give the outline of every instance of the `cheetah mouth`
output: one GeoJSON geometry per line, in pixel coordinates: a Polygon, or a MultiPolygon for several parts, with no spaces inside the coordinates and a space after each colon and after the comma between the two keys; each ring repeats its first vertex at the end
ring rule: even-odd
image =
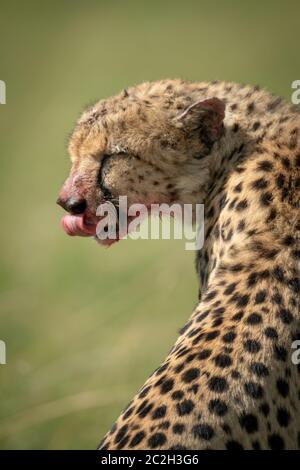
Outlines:
{"type": "Polygon", "coordinates": [[[84,214],[76,215],[66,214],[68,215],[63,216],[61,220],[61,224],[63,229],[67,235],[72,236],[77,236],[90,237],[96,235],[96,231],[97,223],[93,221],[94,222],[89,222],[86,218],[84,214]]]}

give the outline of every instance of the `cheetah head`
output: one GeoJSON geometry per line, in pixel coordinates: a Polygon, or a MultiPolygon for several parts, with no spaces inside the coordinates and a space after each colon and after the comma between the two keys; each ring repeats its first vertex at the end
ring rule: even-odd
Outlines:
{"type": "Polygon", "coordinates": [[[163,81],[143,84],[125,91],[114,97],[99,102],[84,112],[78,121],[70,138],[69,149],[72,165],[70,173],[62,187],[57,202],[69,213],[62,218],[62,226],[68,235],[95,236],[98,222],[97,209],[103,202],[109,201],[117,207],[119,196],[127,196],[128,206],[135,203],[144,204],[147,208],[153,203],[184,203],[195,202],[195,194],[199,198],[207,187],[211,171],[210,154],[212,146],[219,140],[223,132],[224,103],[215,97],[200,99],[195,88],[189,89],[185,82],[171,81],[163,81]]]}

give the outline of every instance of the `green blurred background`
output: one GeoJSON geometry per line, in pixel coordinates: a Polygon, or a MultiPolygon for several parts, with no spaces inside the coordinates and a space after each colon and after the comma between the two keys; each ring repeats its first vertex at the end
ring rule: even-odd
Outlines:
{"type": "Polygon", "coordinates": [[[194,253],[185,251],[183,241],[124,241],[106,250],[89,240],[65,236],[59,226],[61,211],[55,204],[58,190],[69,169],[66,147],[67,137],[78,114],[87,103],[115,93],[125,87],[145,80],[178,77],[197,81],[219,79],[261,84],[277,94],[290,98],[292,81],[299,78],[299,1],[149,1],[32,1],[0,0],[0,78],[7,84],[7,105],[0,105],[0,179],[1,201],[0,338],[7,344],[7,365],[0,366],[0,448],[94,448],[118,414],[169,350],[179,328],[189,316],[197,296],[197,283],[193,265],[194,253]]]}

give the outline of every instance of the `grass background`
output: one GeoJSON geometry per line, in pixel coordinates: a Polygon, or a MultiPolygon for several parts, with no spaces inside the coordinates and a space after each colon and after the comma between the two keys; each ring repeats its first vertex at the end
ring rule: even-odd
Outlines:
{"type": "Polygon", "coordinates": [[[0,448],[94,448],[120,411],[169,350],[179,328],[189,315],[197,297],[197,284],[193,266],[193,253],[185,251],[182,241],[124,241],[106,251],[87,239],[71,239],[65,236],[59,226],[61,211],[55,204],[58,190],[70,167],[65,148],[68,133],[82,108],[92,101],[115,93],[127,86],[146,80],[173,77],[195,80],[220,79],[261,84],[277,94],[290,98],[292,81],[300,78],[299,59],[300,1],[180,1],[72,0],[33,1],[0,0],[0,78],[7,84],[7,104],[0,107],[0,189],[1,193],[0,338],[7,343],[7,365],[0,367],[0,448]]]}

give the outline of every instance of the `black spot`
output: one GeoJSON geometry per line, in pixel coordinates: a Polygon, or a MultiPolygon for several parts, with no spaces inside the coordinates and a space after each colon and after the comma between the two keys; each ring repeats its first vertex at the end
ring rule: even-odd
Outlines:
{"type": "Polygon", "coordinates": [[[271,299],[273,303],[277,304],[278,305],[282,304],[283,300],[281,295],[279,293],[275,293],[272,297],[271,299]]]}
{"type": "Polygon", "coordinates": [[[268,443],[271,450],[283,450],[285,446],[284,447],[284,442],[282,438],[277,434],[273,434],[268,437],[268,443]]]}
{"type": "Polygon", "coordinates": [[[240,193],[242,190],[242,182],[240,182],[240,183],[236,185],[233,189],[234,192],[240,193]]]}
{"type": "Polygon", "coordinates": [[[281,159],[283,160],[281,160],[284,167],[288,170],[289,170],[291,165],[289,159],[285,157],[283,158],[281,159]]]}
{"type": "Polygon", "coordinates": [[[227,332],[229,333],[224,334],[222,338],[223,342],[228,343],[232,343],[236,337],[236,334],[232,332],[227,332]]]}
{"type": "Polygon", "coordinates": [[[263,206],[269,206],[271,203],[273,199],[273,196],[271,192],[266,192],[260,195],[260,201],[263,206]]]}
{"type": "Polygon", "coordinates": [[[189,383],[198,378],[200,374],[199,370],[195,368],[190,368],[192,369],[189,369],[182,374],[182,378],[183,382],[188,383],[189,383]]]}
{"type": "Polygon", "coordinates": [[[137,412],[140,417],[143,418],[150,412],[153,407],[153,404],[146,404],[144,405],[145,402],[138,408],[137,412]]]}
{"type": "Polygon", "coordinates": [[[158,427],[160,429],[168,429],[170,426],[170,422],[168,421],[164,421],[160,423],[158,427]]]}
{"type": "Polygon", "coordinates": [[[281,396],[285,398],[288,396],[289,392],[289,385],[286,381],[282,379],[278,379],[276,384],[277,388],[278,391],[281,396]]]}
{"type": "Polygon", "coordinates": [[[292,255],[296,260],[299,260],[300,258],[300,250],[293,250],[292,255]]]}
{"type": "Polygon", "coordinates": [[[256,180],[251,184],[251,185],[253,189],[258,190],[266,189],[267,185],[268,187],[268,183],[264,178],[260,178],[256,180]]]}
{"type": "Polygon", "coordinates": [[[258,341],[247,339],[244,343],[244,349],[248,352],[252,354],[254,354],[258,352],[261,348],[260,344],[258,341]]]}
{"type": "Polygon", "coordinates": [[[194,407],[194,403],[190,400],[183,400],[176,405],[177,414],[180,416],[190,414],[194,407]]]}
{"type": "Polygon", "coordinates": [[[156,375],[158,376],[160,375],[167,369],[168,365],[169,364],[163,364],[163,365],[159,367],[156,371],[156,375]]]}
{"type": "Polygon", "coordinates": [[[151,449],[156,448],[161,446],[166,442],[166,438],[165,434],[161,433],[155,433],[149,438],[148,443],[148,444],[151,449]]]}
{"type": "Polygon", "coordinates": [[[137,432],[133,437],[129,445],[130,447],[134,447],[140,443],[144,438],[145,437],[145,433],[142,431],[138,432],[137,432]]]}
{"type": "Polygon", "coordinates": [[[213,291],[208,292],[205,297],[205,300],[211,300],[217,295],[217,291],[213,290],[213,291]]]}
{"type": "Polygon", "coordinates": [[[212,325],[214,327],[220,326],[223,322],[223,319],[221,318],[219,318],[215,320],[214,321],[212,325]]]}
{"type": "Polygon", "coordinates": [[[187,391],[194,393],[192,394],[197,394],[199,387],[199,385],[195,383],[187,389],[189,390],[187,391]]]}
{"type": "Polygon", "coordinates": [[[226,205],[227,204],[226,195],[223,195],[220,200],[219,202],[219,206],[220,210],[224,209],[224,208],[226,205]]]}
{"type": "Polygon", "coordinates": [[[279,361],[285,362],[287,358],[287,350],[283,347],[276,345],[275,344],[274,349],[275,358],[279,361]]]}
{"type": "Polygon", "coordinates": [[[248,395],[255,399],[259,399],[262,398],[263,394],[263,390],[261,386],[259,384],[252,382],[247,382],[249,383],[245,383],[244,388],[245,391],[247,395],[248,395]]]}
{"type": "Polygon", "coordinates": [[[268,216],[266,220],[266,223],[269,223],[275,220],[277,216],[277,212],[275,208],[271,208],[271,209],[268,216]]]}
{"type": "Polygon", "coordinates": [[[252,446],[253,450],[260,450],[261,448],[259,441],[253,441],[252,446]]]}
{"type": "Polygon", "coordinates": [[[264,302],[266,298],[266,291],[262,290],[261,290],[257,292],[255,296],[255,303],[258,304],[264,302]]]}
{"type": "Polygon", "coordinates": [[[266,417],[268,416],[270,412],[270,408],[268,404],[269,403],[262,403],[264,404],[260,405],[259,409],[262,414],[266,417]]]}
{"type": "Polygon", "coordinates": [[[231,373],[232,378],[236,380],[240,379],[241,378],[241,374],[236,370],[233,370],[231,373]]]}
{"type": "Polygon", "coordinates": [[[239,296],[237,300],[237,306],[239,307],[243,307],[247,306],[247,305],[249,301],[249,295],[242,295],[244,296],[239,296]]]}
{"type": "Polygon", "coordinates": [[[210,311],[206,311],[200,314],[200,315],[195,318],[197,318],[197,322],[200,322],[208,316],[209,312],[210,311]]]}
{"type": "Polygon", "coordinates": [[[209,379],[208,384],[209,389],[217,393],[221,393],[225,392],[228,388],[228,385],[226,379],[222,377],[216,376],[214,376],[209,379]]]}
{"type": "Polygon", "coordinates": [[[116,442],[114,443],[119,443],[125,436],[128,429],[128,427],[129,426],[125,425],[123,426],[122,426],[116,435],[114,441],[116,442]]]}
{"type": "Polygon", "coordinates": [[[190,322],[186,323],[181,329],[180,327],[179,334],[182,334],[186,332],[190,326],[191,326],[192,322],[190,322]]]}
{"type": "Polygon", "coordinates": [[[212,428],[212,427],[207,424],[201,424],[193,426],[192,430],[194,437],[208,441],[214,436],[214,432],[212,428]]]}
{"type": "Polygon", "coordinates": [[[276,184],[279,189],[282,189],[285,183],[285,179],[284,175],[280,173],[276,177],[276,184]]]}
{"type": "Polygon", "coordinates": [[[116,423],[114,423],[110,431],[110,434],[116,433],[115,432],[117,428],[117,427],[116,423]]]}
{"type": "Polygon", "coordinates": [[[233,231],[234,230],[230,229],[227,235],[226,240],[226,241],[230,241],[233,235],[233,231]]]}
{"type": "Polygon", "coordinates": [[[285,237],[284,237],[282,241],[282,244],[285,246],[292,246],[295,242],[295,241],[294,237],[293,237],[289,235],[285,237]]]}
{"type": "Polygon", "coordinates": [[[268,160],[263,160],[259,162],[258,167],[257,167],[259,171],[263,171],[268,172],[272,171],[273,167],[272,163],[268,160]]]}
{"type": "Polygon", "coordinates": [[[245,222],[244,220],[240,220],[237,226],[237,230],[240,232],[244,230],[245,228],[245,222]]]}
{"type": "Polygon", "coordinates": [[[256,325],[261,323],[262,321],[261,315],[260,315],[256,313],[252,313],[247,317],[246,322],[247,323],[251,325],[256,325]]]}
{"type": "Polygon", "coordinates": [[[186,359],[185,362],[188,363],[192,361],[196,356],[196,353],[192,353],[194,354],[190,354],[186,359]]]}
{"type": "Polygon", "coordinates": [[[239,312],[235,314],[232,318],[232,320],[238,322],[243,318],[244,314],[244,312],[243,311],[239,311],[239,312]]]}
{"type": "Polygon", "coordinates": [[[182,347],[178,349],[176,356],[177,358],[181,357],[185,355],[189,352],[189,348],[187,347],[182,347]]]}
{"type": "Polygon", "coordinates": [[[248,206],[248,204],[247,199],[245,199],[241,201],[236,205],[236,211],[240,211],[238,212],[245,210],[248,206]]]}
{"type": "Polygon", "coordinates": [[[275,279],[280,282],[284,282],[284,273],[282,269],[278,266],[273,269],[272,273],[275,279]]]}
{"type": "Polygon", "coordinates": [[[174,383],[173,379],[168,379],[163,382],[160,389],[161,393],[164,394],[168,393],[173,387],[174,383]]]}
{"type": "Polygon", "coordinates": [[[125,412],[124,411],[123,418],[126,419],[133,413],[134,407],[132,407],[128,408],[125,412]]]}
{"type": "Polygon", "coordinates": [[[275,110],[282,101],[283,100],[279,97],[275,97],[277,98],[274,98],[268,103],[267,108],[270,112],[271,111],[275,110]]]}
{"type": "Polygon", "coordinates": [[[146,397],[146,396],[149,392],[151,388],[151,386],[148,386],[146,387],[140,392],[138,396],[140,397],[138,398],[142,398],[146,397]]]}
{"type": "Polygon", "coordinates": [[[225,308],[223,307],[217,307],[219,308],[215,308],[213,311],[214,316],[218,316],[224,313],[225,313],[225,308]]]}
{"type": "Polygon", "coordinates": [[[258,422],[256,416],[252,414],[245,414],[241,416],[240,421],[241,427],[245,429],[247,432],[247,433],[251,434],[257,431],[258,429],[258,422]]]}
{"type": "Polygon", "coordinates": [[[181,400],[184,396],[184,392],[180,390],[176,390],[178,391],[174,391],[171,396],[173,400],[181,400]]]}
{"type": "Polygon", "coordinates": [[[176,450],[174,451],[181,450],[188,450],[186,447],[178,444],[178,445],[173,446],[168,449],[169,450],[176,450]]]}
{"type": "Polygon", "coordinates": [[[238,199],[236,196],[229,204],[228,208],[231,210],[233,209],[238,199]]]}
{"type": "Polygon", "coordinates": [[[220,335],[218,334],[220,334],[218,330],[216,330],[214,331],[208,332],[206,335],[206,340],[209,341],[213,340],[214,339],[220,335]]]}
{"type": "Polygon", "coordinates": [[[178,423],[174,425],[172,429],[173,429],[173,433],[176,434],[177,434],[181,435],[185,429],[185,426],[182,424],[178,423]]]}
{"type": "Polygon", "coordinates": [[[281,308],[278,312],[278,315],[281,321],[285,324],[289,324],[293,321],[293,317],[288,309],[281,308]]]}
{"type": "Polygon", "coordinates": [[[285,427],[286,427],[289,425],[290,419],[291,417],[289,412],[284,408],[278,408],[277,413],[277,420],[280,426],[285,427]]]}
{"type": "Polygon", "coordinates": [[[125,447],[129,439],[129,437],[127,434],[117,445],[117,449],[119,450],[125,447]]]}
{"type": "Polygon", "coordinates": [[[181,372],[182,371],[184,367],[184,363],[182,363],[180,364],[175,367],[174,366],[174,371],[176,374],[181,372]]]}
{"type": "Polygon", "coordinates": [[[218,354],[214,359],[215,364],[217,367],[224,368],[229,367],[232,363],[232,361],[229,355],[223,354],[218,354]]]}
{"type": "Polygon", "coordinates": [[[300,280],[297,278],[293,278],[288,280],[288,285],[291,290],[295,293],[297,294],[300,293],[300,280]]]}
{"type": "Polygon", "coordinates": [[[275,329],[271,327],[267,327],[264,331],[264,333],[267,338],[275,340],[278,339],[278,335],[276,330],[275,329]]]}
{"type": "Polygon", "coordinates": [[[208,211],[206,214],[206,217],[209,219],[213,217],[214,215],[214,207],[212,206],[208,211]]]}
{"type": "Polygon", "coordinates": [[[227,435],[231,435],[232,433],[230,426],[226,423],[225,423],[221,425],[221,427],[227,435]]]}
{"type": "Polygon", "coordinates": [[[229,295],[233,293],[236,287],[237,283],[230,283],[232,284],[228,285],[224,291],[224,295],[229,295]]]}
{"type": "Polygon", "coordinates": [[[229,450],[235,451],[244,450],[243,446],[239,443],[237,441],[231,440],[226,443],[226,449],[229,450]]]}
{"type": "Polygon", "coordinates": [[[218,416],[223,416],[227,413],[228,409],[228,408],[225,402],[221,400],[217,399],[213,399],[209,402],[209,406],[208,407],[210,412],[218,416]]]}
{"type": "Polygon", "coordinates": [[[252,113],[255,107],[254,103],[252,102],[248,104],[247,107],[247,113],[250,114],[252,113]]]}

